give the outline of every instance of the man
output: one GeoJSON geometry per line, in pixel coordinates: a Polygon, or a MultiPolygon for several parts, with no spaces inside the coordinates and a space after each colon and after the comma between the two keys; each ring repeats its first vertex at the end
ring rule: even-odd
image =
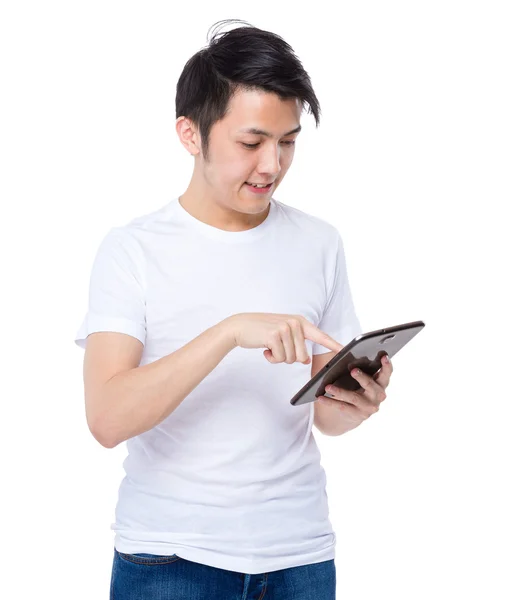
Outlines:
{"type": "Polygon", "coordinates": [[[288,400],[347,343],[361,331],[350,292],[341,237],[334,226],[274,199],[273,195],[292,163],[303,107],[306,103],[319,124],[319,105],[306,72],[286,42],[269,32],[245,25],[214,38],[186,63],[176,89],[176,128],[181,143],[194,158],[194,174],[186,191],[158,210],[111,230],[101,243],[92,268],[88,311],[75,342],[85,349],[84,376],[87,419],[92,434],[107,449],[127,440],[128,453],[116,511],[114,557],[111,586],[111,599],[157,598],[198,599],[239,598],[330,599],[336,597],[335,536],[328,518],[326,480],[311,425],[328,435],[339,435],[355,427],[377,410],[390,379],[391,365],[384,365],[376,380],[363,373],[355,376],[363,387],[360,393],[337,390],[334,398],[294,407],[288,400]]]}

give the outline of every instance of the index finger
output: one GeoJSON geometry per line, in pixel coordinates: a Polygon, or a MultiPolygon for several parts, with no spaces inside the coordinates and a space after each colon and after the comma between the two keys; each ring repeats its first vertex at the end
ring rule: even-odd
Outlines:
{"type": "Polygon", "coordinates": [[[335,340],[327,334],[306,320],[303,320],[303,329],[305,338],[317,343],[335,352],[339,352],[344,346],[335,340]]]}

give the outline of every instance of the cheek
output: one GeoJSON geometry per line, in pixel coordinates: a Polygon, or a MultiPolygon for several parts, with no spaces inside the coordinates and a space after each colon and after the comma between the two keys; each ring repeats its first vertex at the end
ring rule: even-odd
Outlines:
{"type": "Polygon", "coordinates": [[[279,176],[279,177],[284,176],[290,167],[293,159],[293,155],[285,157],[281,160],[280,167],[281,165],[281,172],[279,176]]]}
{"type": "Polygon", "coordinates": [[[292,163],[293,161],[295,150],[293,146],[287,153],[284,157],[284,162],[282,166],[284,168],[287,170],[292,163]]]}
{"type": "Polygon", "coordinates": [[[216,154],[212,161],[211,170],[213,175],[213,179],[223,184],[233,184],[240,180],[241,184],[251,171],[248,161],[242,157],[229,151],[216,154]]]}
{"type": "Polygon", "coordinates": [[[232,183],[236,183],[242,185],[256,169],[256,162],[252,156],[236,154],[229,157],[229,160],[221,165],[222,167],[223,178],[232,183]]]}

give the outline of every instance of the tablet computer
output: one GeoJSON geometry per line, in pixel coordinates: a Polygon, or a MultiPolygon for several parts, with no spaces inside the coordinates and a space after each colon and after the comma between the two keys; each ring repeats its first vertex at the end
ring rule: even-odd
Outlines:
{"type": "Polygon", "coordinates": [[[290,401],[291,405],[299,405],[315,401],[318,396],[332,397],[325,391],[326,386],[331,384],[350,391],[356,391],[362,387],[350,374],[353,368],[358,368],[374,378],[382,366],[381,360],[386,354],[391,358],[420,331],[426,324],[422,321],[415,321],[358,335],[332,358],[325,366],[298,391],[290,401]]]}

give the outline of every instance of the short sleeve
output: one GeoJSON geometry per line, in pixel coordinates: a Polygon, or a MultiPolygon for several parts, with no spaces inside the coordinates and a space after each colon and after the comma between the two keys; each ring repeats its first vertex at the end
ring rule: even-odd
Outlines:
{"type": "Polygon", "coordinates": [[[138,241],[120,228],[112,228],[102,241],[97,252],[91,269],[88,300],[88,310],[79,329],[76,334],[75,343],[85,350],[88,335],[95,332],[119,332],[133,336],[145,344],[146,334],[145,303],[145,273],[142,249],[138,241]]]}
{"type": "MultiPolygon", "coordinates": [[[[336,255],[334,261],[334,267],[331,271],[328,283],[328,300],[318,327],[341,344],[346,345],[354,338],[363,332],[358,318],[356,314],[348,277],[343,243],[340,235],[337,231],[336,255]]],[[[321,354],[332,351],[314,342],[312,346],[312,355],[321,354]]]]}

